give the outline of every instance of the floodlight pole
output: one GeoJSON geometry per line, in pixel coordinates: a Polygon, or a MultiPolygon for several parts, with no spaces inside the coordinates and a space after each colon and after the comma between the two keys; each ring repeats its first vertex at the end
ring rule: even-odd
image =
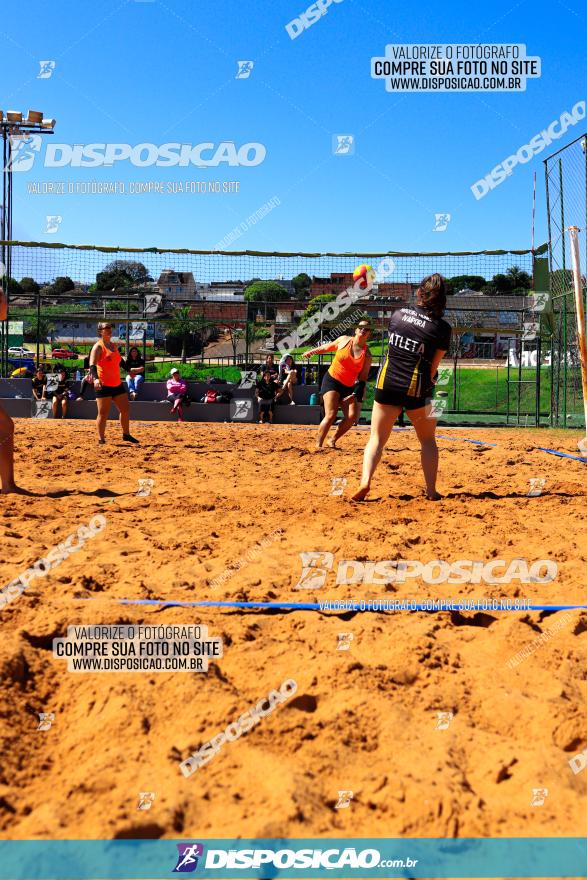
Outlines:
{"type": "Polygon", "coordinates": [[[8,357],[9,337],[8,333],[9,321],[9,280],[11,276],[11,259],[10,248],[4,243],[11,239],[12,219],[12,204],[11,195],[12,185],[11,148],[7,125],[2,125],[3,151],[3,180],[1,233],[2,237],[2,263],[4,267],[4,283],[7,308],[6,319],[2,324],[0,359],[0,376],[8,376],[8,357]]]}
{"type": "Polygon", "coordinates": [[[17,122],[6,119],[3,114],[0,120],[0,127],[3,142],[2,191],[2,210],[1,227],[2,243],[1,258],[5,268],[5,293],[7,304],[7,314],[3,329],[3,333],[0,337],[0,375],[8,375],[8,329],[10,318],[10,297],[9,282],[12,276],[11,245],[6,243],[12,241],[12,213],[13,209],[12,190],[12,165],[13,159],[12,138],[36,134],[40,135],[45,134],[49,135],[54,133],[54,120],[47,120],[43,123],[23,120],[17,122]]]}

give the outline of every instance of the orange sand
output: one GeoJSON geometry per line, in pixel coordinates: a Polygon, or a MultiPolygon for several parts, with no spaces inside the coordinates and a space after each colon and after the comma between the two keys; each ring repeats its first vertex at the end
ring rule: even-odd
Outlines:
{"type": "Polygon", "coordinates": [[[320,601],[331,598],[524,596],[545,603],[586,602],[585,465],[533,450],[539,444],[575,452],[576,435],[543,431],[441,430],[439,434],[496,441],[496,449],[442,440],[439,488],[447,497],[437,504],[422,501],[417,443],[411,432],[394,432],[374,482],[373,501],[359,506],[329,494],[333,477],[348,477],[347,497],[356,485],[366,433],[357,431],[342,440],[342,450],[311,454],[315,429],[226,425],[134,425],[142,446],[132,449],[120,442],[118,425],[108,425],[108,446],[97,448],[92,423],[17,423],[17,476],[36,497],[0,497],[0,578],[4,585],[99,512],[108,518],[105,530],[0,612],[1,833],[5,838],[222,837],[389,837],[548,836],[584,834],[587,773],[573,775],[567,760],[587,746],[587,612],[573,611],[563,629],[511,671],[505,662],[566,614],[516,613],[260,613],[256,611],[119,606],[116,598],[320,601]],[[224,656],[205,673],[71,673],[51,654],[52,638],[64,634],[69,624],[124,623],[204,623],[224,640],[224,656]],[[301,574],[301,551],[331,551],[336,560],[546,558],[558,562],[559,576],[553,584],[507,585],[336,585],[332,573],[321,590],[293,590],[301,574]],[[289,677],[298,683],[298,693],[188,779],[179,773],[179,762],[289,677]],[[277,527],[284,532],[218,587],[208,584],[277,527]],[[37,732],[37,712],[55,712],[51,731],[37,732]],[[526,498],[532,477],[548,480],[542,497],[526,498]],[[150,811],[136,809],[139,791],[156,792],[150,811]],[[438,710],[455,713],[448,730],[435,730],[438,710]],[[531,808],[532,788],[548,788],[545,806],[531,808]],[[354,792],[350,808],[335,810],[339,789],[354,792]],[[151,497],[137,497],[138,479],[154,479],[151,497]],[[353,632],[350,651],[337,651],[337,633],[353,632]]]}

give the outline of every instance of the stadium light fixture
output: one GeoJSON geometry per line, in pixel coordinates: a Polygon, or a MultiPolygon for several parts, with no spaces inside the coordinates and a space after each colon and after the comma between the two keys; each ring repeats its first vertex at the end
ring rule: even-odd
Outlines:
{"type": "Polygon", "coordinates": [[[9,110],[7,113],[7,121],[10,123],[21,123],[23,116],[22,112],[18,111],[9,110]]]}
{"type": "Polygon", "coordinates": [[[26,121],[29,124],[37,124],[42,123],[43,119],[43,113],[39,111],[35,111],[29,109],[26,121]]]}

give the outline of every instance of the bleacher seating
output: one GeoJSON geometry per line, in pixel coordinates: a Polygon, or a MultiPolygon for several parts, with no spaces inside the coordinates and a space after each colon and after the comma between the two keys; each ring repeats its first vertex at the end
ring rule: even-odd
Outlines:
{"type": "MultiPolygon", "coordinates": [[[[184,409],[184,420],[192,422],[249,422],[258,420],[258,409],[253,388],[243,389],[229,383],[216,383],[209,385],[204,382],[188,382],[188,391],[194,403],[184,409]],[[232,395],[232,403],[214,403],[206,404],[199,402],[209,388],[232,395]],[[240,413],[235,404],[235,400],[252,401],[252,406],[245,407],[240,413]]],[[[130,402],[131,420],[144,421],[175,421],[177,417],[171,414],[171,405],[166,402],[167,391],[165,382],[144,382],[141,387],[138,400],[130,402]]],[[[311,395],[319,390],[316,385],[299,385],[294,388],[295,407],[289,406],[289,399],[286,394],[279,400],[276,407],[274,420],[276,424],[299,424],[318,425],[321,417],[320,407],[309,403],[311,395]]],[[[32,383],[30,379],[0,379],[0,403],[9,415],[19,418],[29,418],[33,416],[32,395],[32,383]]],[[[85,401],[70,401],[67,418],[92,420],[97,417],[94,390],[86,392],[85,401]]],[[[118,419],[118,412],[112,404],[108,419],[118,419]]],[[[71,387],[75,394],[79,394],[80,382],[72,381],[71,387]]]]}
{"type": "Polygon", "coordinates": [[[11,417],[22,418],[31,418],[31,412],[32,384],[32,379],[0,379],[0,402],[5,410],[11,417]]]}

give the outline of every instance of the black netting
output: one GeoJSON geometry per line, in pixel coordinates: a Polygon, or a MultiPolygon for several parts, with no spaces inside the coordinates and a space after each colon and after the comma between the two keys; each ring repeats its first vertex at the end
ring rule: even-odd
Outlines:
{"type": "Polygon", "coordinates": [[[545,160],[550,252],[550,281],[554,312],[552,351],[552,416],[553,424],[563,427],[582,425],[584,420],[581,378],[571,255],[568,228],[573,225],[579,227],[579,248],[583,281],[583,289],[585,294],[585,274],[587,263],[587,137],[583,136],[545,160]]]}
{"type": "MultiPolygon", "coordinates": [[[[96,322],[107,317],[115,326],[114,337],[150,348],[157,357],[179,354],[169,337],[169,326],[177,309],[188,308],[190,319],[201,322],[187,354],[199,356],[202,364],[257,365],[269,349],[281,353],[280,344],[299,327],[311,299],[319,295],[332,299],[352,285],[352,271],[365,262],[377,271],[376,283],[350,308],[333,319],[324,318],[305,345],[315,345],[326,336],[341,334],[362,314],[369,316],[373,324],[374,361],[378,363],[385,346],[385,328],[394,309],[413,301],[419,281],[437,271],[450,281],[451,290],[446,317],[454,329],[450,355],[455,377],[448,390],[448,412],[496,414],[507,419],[512,408],[525,418],[537,411],[535,385],[536,341],[522,339],[533,275],[533,256],[545,252],[546,246],[535,250],[488,251],[464,253],[274,253],[108,248],[25,242],[0,242],[3,262],[8,265],[9,320],[25,326],[30,344],[31,330],[55,344],[72,345],[81,353],[95,336],[96,322]],[[251,303],[246,301],[245,292],[256,280],[275,284],[251,303]],[[464,368],[480,361],[495,369],[495,382],[483,372],[480,379],[464,368]],[[223,355],[212,359],[208,342],[215,339],[225,340],[223,355]]],[[[315,379],[328,360],[326,356],[308,376],[315,379]]],[[[4,335],[3,375],[9,372],[4,335]]]]}

